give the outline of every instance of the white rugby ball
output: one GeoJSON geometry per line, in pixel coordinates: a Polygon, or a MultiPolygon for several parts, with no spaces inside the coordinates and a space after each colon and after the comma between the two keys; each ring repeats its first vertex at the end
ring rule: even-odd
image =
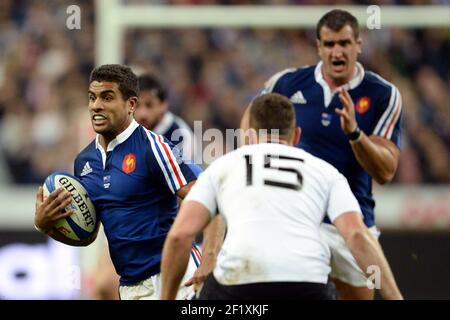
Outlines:
{"type": "Polygon", "coordinates": [[[72,203],[66,207],[65,210],[74,209],[74,213],[70,216],[59,220],[55,223],[55,229],[64,236],[76,241],[80,241],[88,238],[96,231],[97,223],[95,208],[86,190],[79,179],[69,174],[60,172],[55,172],[47,177],[44,183],[43,188],[44,200],[48,197],[50,193],[61,187],[62,187],[72,195],[72,203]]]}

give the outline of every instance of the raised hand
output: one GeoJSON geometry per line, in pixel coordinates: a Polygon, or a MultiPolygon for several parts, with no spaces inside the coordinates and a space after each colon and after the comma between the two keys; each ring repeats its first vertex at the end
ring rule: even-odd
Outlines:
{"type": "Polygon", "coordinates": [[[340,121],[341,127],[345,134],[349,134],[353,132],[357,128],[357,124],[355,116],[355,107],[351,97],[347,91],[341,87],[339,90],[339,98],[343,105],[343,109],[336,108],[335,111],[340,117],[340,121]]]}

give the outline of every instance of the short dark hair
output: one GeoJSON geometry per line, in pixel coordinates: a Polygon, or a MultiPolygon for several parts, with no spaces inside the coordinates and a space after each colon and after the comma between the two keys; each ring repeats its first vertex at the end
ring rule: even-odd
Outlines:
{"type": "Polygon", "coordinates": [[[137,76],[134,74],[130,67],[124,65],[116,64],[106,64],[98,67],[93,70],[90,75],[89,83],[96,81],[102,82],[103,81],[114,82],[118,84],[119,88],[124,100],[126,100],[131,97],[135,96],[137,97],[139,93],[139,89],[137,76]]]}
{"type": "Polygon", "coordinates": [[[157,96],[159,100],[164,101],[167,99],[167,94],[165,89],[161,83],[154,75],[150,74],[144,74],[138,77],[139,87],[139,88],[141,92],[146,90],[155,91],[157,96]]]}
{"type": "Polygon", "coordinates": [[[339,9],[335,9],[326,13],[319,21],[316,28],[316,36],[319,41],[320,39],[320,32],[323,26],[329,27],[332,31],[337,32],[341,30],[344,26],[348,25],[352,28],[355,40],[359,38],[359,25],[357,20],[350,12],[343,10],[339,9]]]}
{"type": "Polygon", "coordinates": [[[279,130],[280,136],[291,137],[293,133],[296,123],[295,111],[293,106],[289,99],[286,97],[276,93],[268,93],[270,94],[265,94],[258,97],[253,101],[250,107],[250,127],[256,130],[265,129],[270,133],[270,130],[279,130]]]}

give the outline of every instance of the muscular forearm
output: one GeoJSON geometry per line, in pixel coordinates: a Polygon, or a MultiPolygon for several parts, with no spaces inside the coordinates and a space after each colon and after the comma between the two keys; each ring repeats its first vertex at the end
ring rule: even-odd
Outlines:
{"type": "MultiPolygon", "coordinates": [[[[374,266],[378,268],[380,273],[381,281],[380,293],[384,299],[402,299],[402,296],[396,284],[393,274],[378,242],[370,233],[367,229],[365,230],[352,233],[347,239],[347,244],[361,269],[367,273],[372,269],[368,267],[374,266]]],[[[366,275],[370,276],[373,275],[369,273],[366,275]]]]}
{"type": "Polygon", "coordinates": [[[204,230],[204,235],[202,247],[202,264],[205,259],[210,259],[215,262],[216,258],[223,243],[225,231],[225,225],[223,219],[220,215],[217,215],[204,230]]]}
{"type": "Polygon", "coordinates": [[[204,230],[204,234],[202,248],[202,255],[201,264],[195,272],[192,278],[186,282],[186,285],[195,285],[198,289],[205,280],[208,275],[213,271],[216,264],[217,256],[219,252],[223,242],[225,231],[225,224],[222,217],[220,215],[216,215],[210,223],[204,230]]]}
{"type": "Polygon", "coordinates": [[[166,300],[172,300],[176,298],[179,286],[187,267],[189,260],[189,255],[191,248],[191,244],[193,240],[193,236],[188,239],[183,239],[177,236],[171,235],[169,232],[163,251],[161,267],[162,277],[162,286],[161,299],[166,300]]]}
{"type": "Polygon", "coordinates": [[[397,147],[388,145],[392,143],[380,137],[372,136],[369,137],[363,133],[361,133],[361,137],[358,141],[350,143],[356,158],[361,166],[380,184],[384,184],[392,180],[397,167],[398,155],[395,149],[397,147]]]}

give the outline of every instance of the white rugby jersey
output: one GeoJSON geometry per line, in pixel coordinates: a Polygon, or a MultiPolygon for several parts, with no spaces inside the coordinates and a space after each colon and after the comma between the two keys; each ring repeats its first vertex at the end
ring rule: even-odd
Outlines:
{"type": "Polygon", "coordinates": [[[341,214],[351,211],[360,212],[360,208],[344,176],[328,163],[300,149],[280,144],[266,143],[242,147],[218,159],[201,174],[186,199],[199,202],[207,208],[212,216],[218,213],[223,215],[227,224],[227,234],[214,273],[217,280],[223,285],[233,285],[260,282],[305,282],[326,283],[330,268],[329,264],[330,254],[327,244],[320,238],[319,227],[326,213],[332,222],[341,214]]]}

